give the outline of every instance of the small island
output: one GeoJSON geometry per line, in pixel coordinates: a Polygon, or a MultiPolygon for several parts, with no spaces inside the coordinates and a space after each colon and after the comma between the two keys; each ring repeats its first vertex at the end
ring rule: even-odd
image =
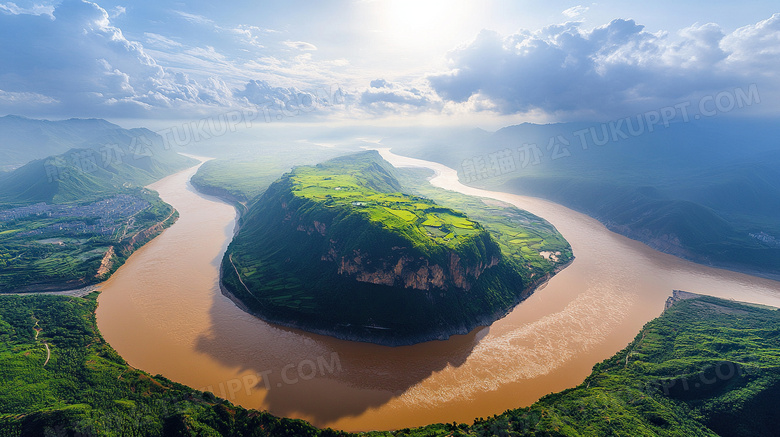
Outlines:
{"type": "MultiPolygon", "coordinates": [[[[549,223],[544,222],[555,244],[545,245],[544,239],[517,239],[500,226],[490,229],[463,212],[411,193],[399,183],[400,174],[374,150],[333,159],[315,166],[298,167],[281,177],[250,205],[240,222],[240,228],[222,260],[222,278],[225,292],[243,308],[270,322],[345,339],[389,345],[405,345],[467,333],[478,326],[488,325],[503,316],[532,292],[533,288],[571,260],[571,249],[549,223]]],[[[523,224],[518,222],[516,231],[523,231],[523,224]]],[[[525,227],[530,227],[533,221],[525,219],[525,227]]]]}

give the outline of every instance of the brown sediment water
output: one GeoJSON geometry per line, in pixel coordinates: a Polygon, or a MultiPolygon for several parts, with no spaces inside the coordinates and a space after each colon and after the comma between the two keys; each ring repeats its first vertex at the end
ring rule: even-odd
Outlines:
{"type": "Polygon", "coordinates": [[[500,321],[449,339],[396,348],[341,340],[272,325],[244,312],[219,291],[219,264],[234,231],[236,213],[232,205],[199,193],[188,183],[196,168],[177,173],[150,186],[179,211],[179,221],[137,252],[103,285],[97,313],[98,326],[109,343],[134,367],[213,393],[246,407],[268,410],[276,415],[306,419],[317,425],[349,430],[394,429],[440,422],[467,422],[531,403],[543,395],[578,385],[596,364],[626,346],[646,322],[660,314],[673,288],[780,307],[780,282],[698,265],[660,252],[612,232],[592,218],[545,200],[470,188],[460,184],[455,171],[439,164],[406,158],[381,150],[383,157],[397,166],[423,166],[437,171],[431,183],[439,187],[508,202],[551,221],[572,245],[576,260],[500,321]]]}

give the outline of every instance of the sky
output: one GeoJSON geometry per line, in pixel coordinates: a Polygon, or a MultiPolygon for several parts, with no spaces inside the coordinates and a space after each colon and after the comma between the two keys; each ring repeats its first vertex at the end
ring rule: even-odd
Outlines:
{"type": "Polygon", "coordinates": [[[780,80],[780,7],[774,1],[602,1],[582,4],[575,1],[433,0],[236,1],[229,4],[200,0],[187,2],[98,0],[30,1],[0,2],[0,113],[48,118],[91,117],[127,120],[195,119],[233,111],[261,111],[266,118],[290,122],[505,125],[522,122],[601,121],[752,87],[763,103],[750,108],[749,116],[777,116],[780,80]]]}

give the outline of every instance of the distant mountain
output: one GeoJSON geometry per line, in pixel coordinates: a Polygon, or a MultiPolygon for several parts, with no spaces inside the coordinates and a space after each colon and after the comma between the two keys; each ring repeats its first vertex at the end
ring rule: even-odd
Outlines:
{"type": "Polygon", "coordinates": [[[146,128],[126,129],[102,119],[72,119],[57,121],[41,120],[12,115],[0,117],[0,168],[18,167],[31,161],[65,153],[71,149],[82,149],[89,148],[104,153],[114,146],[118,146],[127,151],[132,148],[131,157],[145,155],[147,147],[162,148],[162,138],[146,128]]]}
{"type": "Polygon", "coordinates": [[[193,165],[196,161],[167,148],[160,136],[146,129],[123,129],[104,120],[86,120],[74,119],[54,122],[13,116],[0,117],[0,157],[11,159],[3,163],[24,164],[12,171],[0,173],[0,202],[18,204],[41,202],[54,203],[92,200],[112,194],[122,187],[146,185],[160,178],[193,165]]]}
{"type": "Polygon", "coordinates": [[[702,263],[780,278],[780,174],[779,125],[771,120],[709,119],[668,125],[630,134],[624,122],[619,129],[615,123],[564,123],[541,125],[527,123],[507,127],[483,138],[455,136],[424,144],[390,138],[382,141],[397,153],[440,162],[458,170],[461,181],[470,185],[546,198],[587,214],[605,223],[610,229],[646,243],[654,248],[702,263]]]}
{"type": "Polygon", "coordinates": [[[483,226],[459,211],[448,208],[422,197],[403,194],[396,170],[375,151],[332,159],[316,166],[297,167],[273,183],[251,206],[241,221],[241,228],[226,252],[222,267],[224,284],[243,306],[270,321],[348,339],[392,345],[410,344],[468,332],[476,326],[487,324],[500,317],[531,292],[533,281],[528,279],[529,272],[536,271],[516,251],[507,253],[483,226]]]}

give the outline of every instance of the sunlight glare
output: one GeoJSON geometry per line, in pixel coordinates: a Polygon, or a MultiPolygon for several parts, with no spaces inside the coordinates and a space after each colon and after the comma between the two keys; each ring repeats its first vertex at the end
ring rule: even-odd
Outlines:
{"type": "Polygon", "coordinates": [[[461,25],[468,16],[469,3],[464,1],[430,0],[393,0],[380,3],[380,13],[383,31],[393,43],[410,48],[427,48],[451,37],[458,33],[461,25]]]}

